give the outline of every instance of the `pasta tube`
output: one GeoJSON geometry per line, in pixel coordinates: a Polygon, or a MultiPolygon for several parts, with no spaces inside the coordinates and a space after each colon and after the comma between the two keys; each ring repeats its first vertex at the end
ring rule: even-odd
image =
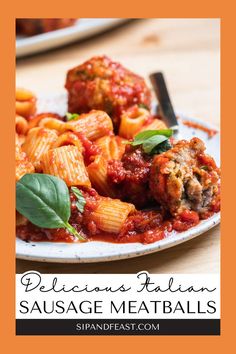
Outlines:
{"type": "Polygon", "coordinates": [[[124,153],[125,149],[125,144],[126,140],[118,136],[105,136],[95,141],[97,146],[99,146],[102,152],[103,157],[108,160],[113,159],[120,160],[124,153]]]}
{"type": "Polygon", "coordinates": [[[103,196],[108,196],[113,197],[115,196],[114,191],[110,185],[109,184],[107,178],[107,161],[102,155],[98,155],[92,163],[88,165],[87,169],[89,176],[90,182],[91,180],[92,185],[98,192],[100,194],[103,196]]]}
{"type": "Polygon", "coordinates": [[[119,130],[119,135],[124,138],[128,139],[132,139],[141,128],[146,122],[150,115],[149,111],[143,108],[136,107],[127,111],[122,114],[121,119],[119,130]]]}
{"type": "Polygon", "coordinates": [[[135,211],[135,206],[132,204],[123,202],[117,199],[114,199],[101,197],[97,207],[90,215],[91,220],[94,221],[98,228],[103,231],[110,233],[118,234],[120,232],[123,225],[129,214],[135,211]]]}
{"type": "MultiPolygon", "coordinates": [[[[35,127],[39,126],[40,121],[47,118],[48,119],[53,119],[51,118],[61,121],[62,117],[59,115],[55,113],[50,113],[50,112],[48,113],[43,113],[35,115],[33,118],[30,118],[29,123],[29,129],[31,129],[35,127]]],[[[53,127],[50,129],[54,129],[53,127]]],[[[50,128],[49,126],[48,128],[50,128]]]]}
{"type": "Polygon", "coordinates": [[[16,181],[18,181],[24,174],[29,173],[33,173],[34,171],[34,167],[32,163],[29,160],[27,156],[22,150],[20,144],[20,140],[18,135],[16,133],[16,142],[15,140],[16,145],[15,149],[16,175],[16,181]]]}
{"type": "Polygon", "coordinates": [[[83,114],[76,119],[65,123],[66,129],[74,132],[78,132],[84,134],[89,140],[93,141],[103,136],[108,134],[113,131],[113,126],[111,118],[106,113],[102,111],[93,110],[87,114],[83,114]]]}
{"type": "Polygon", "coordinates": [[[90,187],[91,185],[86,168],[85,167],[83,157],[81,153],[76,146],[69,145],[67,146],[63,146],[53,149],[51,149],[44,154],[42,158],[42,163],[43,173],[54,175],[64,180],[68,186],[85,186],[90,187]]]}
{"type": "Polygon", "coordinates": [[[41,166],[41,160],[43,155],[50,149],[52,144],[57,140],[58,136],[56,131],[42,128],[34,128],[29,131],[27,136],[25,142],[22,147],[23,151],[25,152],[37,171],[41,171],[42,167],[41,166]]]}
{"type": "Polygon", "coordinates": [[[44,128],[56,130],[58,133],[62,133],[66,131],[66,123],[60,120],[54,118],[48,117],[46,118],[44,118],[38,122],[38,126],[44,128]]]}
{"type": "Polygon", "coordinates": [[[67,145],[73,145],[77,147],[80,152],[83,152],[83,147],[82,143],[78,137],[78,136],[71,132],[66,132],[59,136],[55,142],[53,143],[52,148],[55,148],[67,145]]]}
{"type": "Polygon", "coordinates": [[[22,146],[24,143],[26,139],[26,136],[24,135],[18,135],[18,138],[20,146],[22,146]]]}
{"type": "Polygon", "coordinates": [[[165,123],[161,120],[157,118],[153,118],[153,120],[148,124],[147,124],[141,128],[138,132],[149,130],[154,130],[167,129],[167,127],[165,123]]]}
{"type": "Polygon", "coordinates": [[[108,115],[105,112],[93,110],[87,114],[81,114],[78,118],[71,121],[65,122],[52,118],[44,118],[39,122],[39,126],[51,129],[56,129],[59,133],[63,133],[67,131],[71,131],[77,133],[81,133],[90,140],[93,141],[103,136],[108,134],[113,131],[113,126],[112,121],[108,115]]]}
{"type": "Polygon", "coordinates": [[[21,135],[25,135],[28,129],[28,124],[27,120],[23,117],[18,115],[17,114],[15,119],[16,125],[16,133],[20,134],[21,135]]]}
{"type": "Polygon", "coordinates": [[[30,91],[22,88],[16,88],[16,112],[17,114],[26,118],[30,117],[31,115],[35,114],[36,110],[36,98],[34,94],[30,91]]]}

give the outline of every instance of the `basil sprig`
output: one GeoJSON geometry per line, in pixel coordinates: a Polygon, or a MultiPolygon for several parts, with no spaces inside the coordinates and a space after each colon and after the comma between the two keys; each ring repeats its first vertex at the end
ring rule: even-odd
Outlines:
{"type": "Polygon", "coordinates": [[[67,111],[66,116],[67,121],[69,121],[77,119],[79,116],[79,114],[75,113],[73,113],[73,114],[68,112],[67,111]]]}
{"type": "Polygon", "coordinates": [[[144,131],[140,133],[135,136],[133,141],[129,143],[133,146],[137,146],[142,145],[143,151],[148,154],[154,154],[166,151],[171,148],[171,145],[168,138],[172,136],[174,130],[170,129],[164,129],[160,130],[150,130],[144,131]]]}
{"type": "Polygon", "coordinates": [[[155,147],[151,152],[153,154],[160,154],[165,152],[172,148],[172,146],[169,140],[170,139],[166,140],[155,147]]]}
{"type": "Polygon", "coordinates": [[[72,225],[70,225],[68,221],[71,215],[69,191],[65,182],[61,179],[57,177],[45,174],[36,174],[26,174],[16,183],[16,208],[19,213],[23,215],[32,223],[39,227],[52,229],[55,228],[64,228],[72,234],[82,241],[86,240],[82,237],[72,225]]]}
{"type": "Polygon", "coordinates": [[[86,203],[86,201],[81,191],[76,187],[71,187],[71,190],[75,196],[76,196],[77,200],[75,204],[78,210],[82,213],[84,212],[84,208],[86,203]]]}

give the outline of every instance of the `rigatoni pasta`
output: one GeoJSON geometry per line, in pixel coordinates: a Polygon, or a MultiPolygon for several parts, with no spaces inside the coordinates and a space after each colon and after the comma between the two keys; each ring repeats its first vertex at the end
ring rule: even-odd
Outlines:
{"type": "Polygon", "coordinates": [[[16,108],[16,112],[17,114],[26,118],[28,118],[36,112],[36,98],[34,94],[30,91],[22,88],[16,88],[16,102],[15,104],[16,108]]]}
{"type": "Polygon", "coordinates": [[[43,119],[37,122],[39,127],[56,130],[59,134],[64,132],[67,130],[66,125],[66,123],[60,120],[56,119],[52,117],[44,117],[43,119]]]}
{"type": "Polygon", "coordinates": [[[107,167],[108,161],[102,155],[98,155],[92,163],[88,165],[87,169],[92,186],[97,190],[99,194],[103,196],[107,196],[114,197],[115,195],[113,188],[112,188],[108,182],[107,173],[107,167]]]}
{"type": "Polygon", "coordinates": [[[136,134],[144,125],[147,121],[150,115],[150,112],[144,108],[134,107],[134,108],[127,111],[122,114],[121,119],[119,130],[119,135],[124,138],[129,139],[133,138],[136,134]]]}
{"type": "Polygon", "coordinates": [[[81,141],[76,134],[75,134],[71,132],[68,132],[61,134],[57,139],[52,145],[52,148],[55,148],[67,145],[72,145],[77,147],[80,152],[83,152],[84,149],[81,141]]]}
{"type": "Polygon", "coordinates": [[[18,134],[16,134],[15,143],[15,159],[16,177],[16,181],[18,181],[21,177],[27,173],[33,173],[35,170],[33,165],[29,160],[25,152],[22,151],[21,146],[21,142],[20,142],[18,134]]]}
{"type": "Polygon", "coordinates": [[[51,147],[53,143],[57,140],[58,136],[57,131],[53,130],[42,128],[37,127],[30,130],[22,147],[23,151],[25,152],[37,171],[42,171],[41,162],[43,156],[51,147]]]}
{"type": "Polygon", "coordinates": [[[72,120],[67,122],[65,122],[52,118],[44,118],[39,122],[39,126],[57,130],[59,133],[63,133],[67,131],[71,131],[77,133],[81,133],[87,138],[92,141],[97,139],[108,134],[113,131],[113,126],[112,121],[106,113],[102,111],[93,110],[87,114],[83,114],[72,120]]]}
{"type": "Polygon", "coordinates": [[[122,156],[124,153],[127,140],[122,138],[118,136],[105,136],[100,138],[95,141],[96,145],[101,149],[101,152],[104,158],[108,160],[113,159],[119,160],[122,156]]]}
{"type": "Polygon", "coordinates": [[[86,168],[84,164],[83,156],[76,146],[69,145],[67,146],[62,146],[57,148],[51,149],[44,154],[42,158],[42,167],[43,173],[50,174],[58,177],[64,180],[68,186],[85,186],[90,187],[91,185],[86,168]]]}
{"type": "Polygon", "coordinates": [[[20,135],[25,135],[27,133],[28,129],[28,121],[23,117],[16,114],[15,122],[16,124],[16,133],[20,135]]]}
{"type": "Polygon", "coordinates": [[[92,221],[94,221],[100,230],[110,233],[118,234],[121,230],[122,227],[129,214],[135,211],[135,206],[132,204],[120,201],[119,199],[104,198],[100,198],[97,208],[91,213],[90,217],[92,221]]]}
{"type": "Polygon", "coordinates": [[[153,118],[150,122],[142,127],[141,128],[138,132],[149,130],[156,130],[167,129],[167,127],[165,123],[161,120],[157,118],[153,118]]]}
{"type": "Polygon", "coordinates": [[[83,114],[76,119],[65,123],[66,129],[75,132],[80,133],[84,133],[85,137],[92,141],[93,141],[99,138],[108,134],[113,131],[113,126],[111,118],[105,112],[101,111],[93,110],[87,114],[83,114]]]}
{"type": "MultiPolygon", "coordinates": [[[[42,113],[35,115],[32,117],[30,119],[28,123],[28,128],[31,129],[35,127],[39,126],[41,120],[42,121],[44,119],[52,119],[61,121],[62,119],[62,118],[59,114],[48,112],[46,113],[42,113]]],[[[53,127],[50,129],[54,129],[53,127]]]]}

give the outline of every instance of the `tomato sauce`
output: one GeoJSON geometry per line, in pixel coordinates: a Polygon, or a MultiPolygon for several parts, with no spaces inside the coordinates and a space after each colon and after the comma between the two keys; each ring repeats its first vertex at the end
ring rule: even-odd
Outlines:
{"type": "Polygon", "coordinates": [[[97,155],[102,152],[101,151],[100,147],[92,143],[89,139],[85,137],[85,135],[79,132],[73,134],[77,135],[81,142],[84,148],[84,160],[86,165],[90,164],[94,159],[96,155],[97,155]]]}
{"type": "Polygon", "coordinates": [[[184,125],[189,127],[192,128],[198,129],[203,131],[208,134],[209,139],[210,138],[217,134],[218,133],[217,130],[209,128],[208,128],[205,126],[195,122],[186,120],[183,120],[182,122],[184,125]]]}
{"type": "MultiPolygon", "coordinates": [[[[167,217],[163,217],[163,212],[149,211],[139,211],[128,217],[119,235],[106,233],[102,231],[95,225],[95,229],[91,231],[91,224],[84,225],[82,222],[83,216],[75,208],[75,207],[72,203],[72,216],[70,220],[71,225],[88,241],[100,241],[114,243],[132,243],[136,242],[144,244],[149,244],[163,239],[169,235],[172,231],[182,232],[187,230],[192,227],[197,225],[200,221],[200,217],[197,212],[186,210],[175,218],[167,217]]],[[[68,243],[81,242],[64,229],[42,229],[30,223],[26,225],[17,226],[17,236],[24,241],[39,241],[62,242],[68,243]]],[[[96,201],[91,200],[85,213],[95,208],[96,201]]],[[[213,211],[204,216],[207,218],[211,216],[214,212],[220,211],[218,207],[213,207],[213,211]]]]}

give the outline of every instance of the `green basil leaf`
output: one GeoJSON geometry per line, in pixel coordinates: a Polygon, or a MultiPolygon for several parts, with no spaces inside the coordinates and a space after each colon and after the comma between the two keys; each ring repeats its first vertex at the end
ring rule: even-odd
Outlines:
{"type": "Polygon", "coordinates": [[[67,111],[66,116],[67,121],[69,121],[77,119],[79,116],[80,115],[75,113],[73,114],[72,114],[68,112],[67,111]]]}
{"type": "Polygon", "coordinates": [[[143,149],[144,152],[148,154],[151,153],[154,148],[158,145],[167,140],[169,138],[163,135],[155,135],[145,141],[142,145],[143,149]]]}
{"type": "Polygon", "coordinates": [[[41,174],[26,174],[17,182],[16,189],[16,207],[18,211],[26,217],[34,224],[40,227],[53,228],[62,227],[69,218],[70,216],[70,202],[68,189],[64,181],[54,176],[41,174]]]}
{"type": "Polygon", "coordinates": [[[84,208],[86,204],[86,201],[81,191],[76,187],[71,187],[71,189],[73,193],[76,197],[77,199],[76,206],[78,210],[82,213],[84,212],[84,208]]]}
{"type": "Polygon", "coordinates": [[[16,183],[16,208],[18,212],[26,217],[31,222],[39,227],[46,228],[65,228],[75,236],[84,240],[84,239],[68,222],[71,213],[70,208],[70,200],[68,188],[64,181],[57,177],[45,174],[26,174],[16,183]]]}
{"type": "Polygon", "coordinates": [[[172,148],[172,146],[169,140],[169,139],[157,145],[151,152],[153,154],[160,154],[165,152],[172,148]]]}
{"type": "Polygon", "coordinates": [[[162,135],[168,137],[172,136],[173,132],[173,130],[171,129],[164,129],[160,130],[150,130],[144,131],[140,133],[135,136],[133,141],[130,144],[134,146],[141,145],[148,139],[154,136],[158,135],[162,135]]]}

